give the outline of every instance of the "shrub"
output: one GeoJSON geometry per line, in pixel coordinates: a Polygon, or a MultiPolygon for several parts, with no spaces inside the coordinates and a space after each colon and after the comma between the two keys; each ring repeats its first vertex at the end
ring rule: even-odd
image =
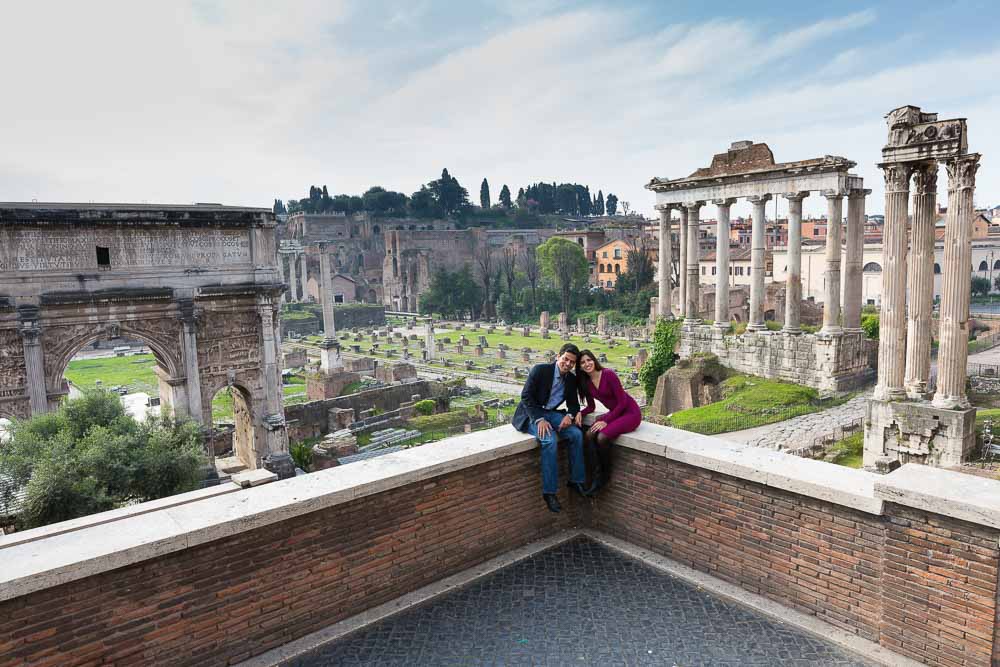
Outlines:
{"type": "Polygon", "coordinates": [[[433,415],[435,408],[435,401],[431,399],[424,399],[414,404],[414,409],[417,414],[422,416],[433,415]]]}
{"type": "Polygon", "coordinates": [[[865,314],[861,320],[861,326],[866,338],[874,340],[879,340],[880,320],[878,314],[865,314]]]}
{"type": "Polygon", "coordinates": [[[679,340],[681,324],[681,320],[673,320],[659,319],[656,325],[653,340],[653,347],[650,355],[639,372],[639,381],[648,400],[652,400],[658,378],[673,366],[677,358],[674,350],[679,340]]]}
{"type": "Polygon", "coordinates": [[[312,446],[306,442],[299,442],[290,446],[289,452],[297,467],[307,472],[311,470],[313,455],[312,446]]]}

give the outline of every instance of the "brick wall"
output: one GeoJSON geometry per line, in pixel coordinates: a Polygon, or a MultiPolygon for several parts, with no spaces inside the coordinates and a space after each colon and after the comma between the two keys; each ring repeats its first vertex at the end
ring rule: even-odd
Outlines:
{"type": "Polygon", "coordinates": [[[248,658],[568,527],[574,520],[571,506],[559,516],[548,513],[540,499],[537,449],[425,480],[187,549],[0,603],[0,666],[64,666],[103,663],[122,665],[194,665],[225,664],[248,658]]]}
{"type": "Polygon", "coordinates": [[[626,448],[618,448],[614,482],[589,513],[589,521],[596,529],[668,557],[890,648],[894,651],[931,665],[990,665],[997,631],[998,538],[1000,531],[887,503],[884,516],[877,516],[626,448]]]}

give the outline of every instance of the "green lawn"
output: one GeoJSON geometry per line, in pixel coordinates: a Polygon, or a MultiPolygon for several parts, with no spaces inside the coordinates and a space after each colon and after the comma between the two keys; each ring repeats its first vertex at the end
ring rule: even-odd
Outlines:
{"type": "Polygon", "coordinates": [[[79,389],[86,390],[96,388],[98,379],[104,388],[120,385],[128,387],[131,393],[140,392],[148,393],[152,396],[158,396],[158,380],[153,370],[156,365],[156,360],[152,354],[144,354],[121,357],[112,357],[93,359],[70,360],[64,376],[79,389]]]}
{"type": "Polygon", "coordinates": [[[813,412],[830,407],[831,403],[817,404],[818,396],[816,389],[785,382],[744,375],[737,375],[724,380],[721,387],[722,399],[715,403],[677,412],[670,416],[668,422],[670,426],[704,434],[716,434],[757,427],[813,412]]]}
{"type": "Polygon", "coordinates": [[[832,446],[830,452],[836,454],[836,458],[832,459],[832,463],[843,466],[858,469],[862,467],[864,433],[860,431],[839,441],[832,446]]]}

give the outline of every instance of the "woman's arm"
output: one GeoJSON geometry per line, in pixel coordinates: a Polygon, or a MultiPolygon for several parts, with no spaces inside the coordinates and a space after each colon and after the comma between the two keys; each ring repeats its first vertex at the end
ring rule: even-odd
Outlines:
{"type": "Polygon", "coordinates": [[[601,417],[601,420],[607,423],[619,417],[625,413],[628,407],[628,401],[633,399],[624,391],[616,372],[606,369],[602,377],[602,384],[609,382],[610,393],[614,396],[615,406],[606,414],[601,417]]]}
{"type": "Polygon", "coordinates": [[[583,374],[579,381],[586,399],[586,406],[580,412],[581,415],[585,416],[595,411],[596,407],[593,395],[594,393],[594,388],[592,383],[587,375],[583,374]]]}

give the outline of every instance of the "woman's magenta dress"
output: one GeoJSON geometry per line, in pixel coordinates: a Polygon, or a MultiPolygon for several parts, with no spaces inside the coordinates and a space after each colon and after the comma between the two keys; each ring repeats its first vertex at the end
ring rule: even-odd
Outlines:
{"type": "Polygon", "coordinates": [[[640,424],[642,419],[641,411],[635,400],[624,390],[616,373],[606,368],[601,370],[600,385],[596,389],[586,373],[582,373],[582,378],[587,394],[587,404],[580,414],[587,415],[595,410],[594,397],[608,408],[609,412],[598,417],[598,421],[604,421],[607,425],[601,432],[608,438],[613,440],[622,434],[636,430],[640,424]]]}

